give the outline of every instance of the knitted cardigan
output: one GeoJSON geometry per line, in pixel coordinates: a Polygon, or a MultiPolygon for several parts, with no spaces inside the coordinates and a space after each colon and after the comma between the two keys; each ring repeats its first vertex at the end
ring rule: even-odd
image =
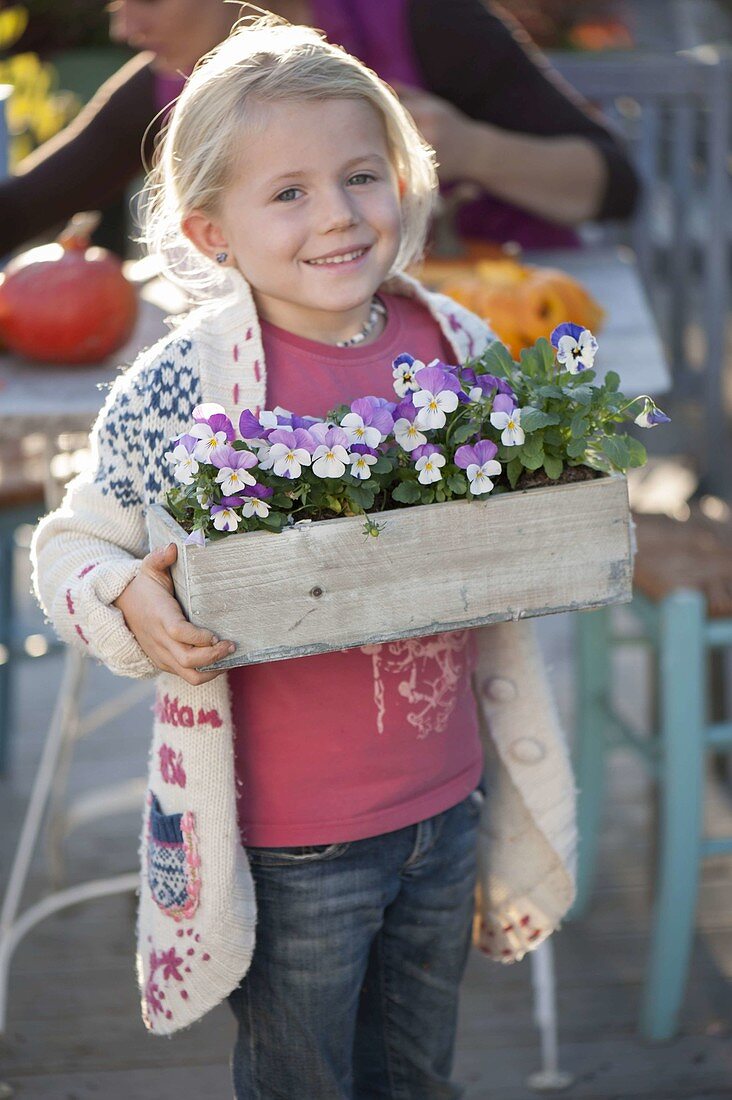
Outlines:
{"type": "MultiPolygon", "coordinates": [[[[255,895],[246,853],[238,836],[230,701],[226,675],[198,687],[155,669],[112,603],[137,573],[148,548],[144,514],[151,503],[163,501],[172,479],[163,457],[171,438],[187,430],[195,406],[204,400],[221,403],[235,424],[242,410],[266,407],[266,376],[260,329],[250,288],[233,272],[228,293],[198,308],[116,380],[92,433],[93,467],[70,484],[61,507],[41,521],[33,540],[34,581],[39,601],[63,641],[82,648],[121,676],[157,677],[154,730],[149,766],[149,790],[143,818],[137,964],[145,1024],[155,1034],[170,1034],[203,1016],[235,988],[249,967],[255,940],[255,895]]],[[[478,630],[478,664],[474,685],[481,719],[488,793],[481,816],[475,943],[486,955],[503,962],[517,961],[554,931],[573,900],[575,855],[574,786],[568,757],[529,621],[496,624],[478,630]]],[[[495,338],[483,322],[442,295],[428,293],[413,280],[400,276],[384,289],[416,297],[432,312],[460,362],[478,353],[495,338]]]]}

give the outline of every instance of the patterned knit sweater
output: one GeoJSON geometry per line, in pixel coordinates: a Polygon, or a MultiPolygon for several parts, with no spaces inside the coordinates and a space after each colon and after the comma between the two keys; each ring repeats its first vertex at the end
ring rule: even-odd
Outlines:
{"type": "MultiPolygon", "coordinates": [[[[112,603],[137,573],[148,548],[144,514],[151,503],[163,501],[172,478],[163,458],[171,438],[188,427],[195,405],[205,400],[221,403],[235,424],[243,408],[266,408],[266,374],[260,330],[250,288],[233,272],[230,292],[196,310],[116,380],[92,433],[93,467],[70,484],[62,506],[39,524],[33,543],[34,581],[40,602],[63,641],[81,647],[121,676],[158,677],[148,791],[143,821],[137,958],[144,1021],[155,1034],[169,1034],[195,1021],[227,996],[248,970],[255,939],[255,897],[247,856],[238,838],[230,702],[226,676],[197,687],[155,669],[112,603]]],[[[475,943],[487,955],[504,963],[519,959],[554,931],[573,900],[575,851],[574,788],[568,757],[529,621],[479,628],[475,687],[481,718],[488,790],[481,823],[475,943]]],[[[383,289],[416,297],[433,313],[460,361],[477,354],[494,338],[484,323],[443,296],[425,292],[415,281],[400,276],[383,289]]]]}

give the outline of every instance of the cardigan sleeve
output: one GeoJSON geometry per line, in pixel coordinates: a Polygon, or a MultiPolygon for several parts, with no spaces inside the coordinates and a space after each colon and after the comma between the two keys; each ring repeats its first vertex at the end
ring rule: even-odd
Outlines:
{"type": "Polygon", "coordinates": [[[20,163],[16,174],[0,181],[0,256],[5,255],[37,235],[51,229],[81,210],[100,209],[124,195],[125,189],[143,170],[143,141],[145,157],[150,156],[159,125],[155,117],[154,86],[149,53],[134,58],[102,86],[91,101],[71,124],[20,163]]]}
{"type": "Polygon", "coordinates": [[[127,627],[122,613],[112,603],[136,575],[148,548],[145,520],[145,463],[141,446],[146,390],[146,374],[134,368],[116,381],[91,434],[92,462],[90,468],[70,483],[61,507],[41,521],[35,532],[31,550],[34,586],[39,602],[62,640],[89,652],[118,674],[139,678],[156,676],[157,670],[127,627]]]}
{"type": "Polygon", "coordinates": [[[598,112],[560,77],[519,26],[501,18],[480,0],[409,0],[407,12],[415,55],[428,90],[454,104],[468,116],[509,131],[540,136],[580,136],[591,142],[601,154],[606,166],[605,190],[595,217],[599,220],[629,217],[639,197],[639,180],[619,137],[611,130],[598,112]]]}

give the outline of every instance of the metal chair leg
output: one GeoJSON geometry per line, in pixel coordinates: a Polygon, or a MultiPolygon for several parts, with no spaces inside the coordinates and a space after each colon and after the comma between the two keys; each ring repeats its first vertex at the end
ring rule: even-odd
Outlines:
{"type": "Polygon", "coordinates": [[[661,606],[660,662],[661,668],[662,778],[661,830],[658,887],[651,930],[651,946],[640,1019],[641,1035],[650,1040],[666,1040],[675,1033],[692,949],[701,852],[705,747],[704,741],[705,661],[704,628],[706,603],[700,594],[681,590],[668,597],[661,606]]]}
{"type": "Polygon", "coordinates": [[[528,1087],[536,1091],[561,1091],[571,1086],[574,1081],[573,1075],[559,1070],[556,991],[553,945],[551,937],[530,953],[532,980],[534,995],[534,1014],[535,1022],[540,1031],[541,1045],[541,1070],[530,1075],[527,1080],[528,1087]]]}

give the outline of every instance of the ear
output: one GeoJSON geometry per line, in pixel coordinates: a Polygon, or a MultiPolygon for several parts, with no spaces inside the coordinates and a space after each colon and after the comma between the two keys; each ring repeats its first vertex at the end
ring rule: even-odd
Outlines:
{"type": "Polygon", "coordinates": [[[215,258],[216,254],[222,251],[230,251],[226,237],[219,223],[212,219],[210,215],[199,210],[194,210],[184,217],[181,223],[181,227],[184,234],[196,249],[211,259],[215,258]]]}

